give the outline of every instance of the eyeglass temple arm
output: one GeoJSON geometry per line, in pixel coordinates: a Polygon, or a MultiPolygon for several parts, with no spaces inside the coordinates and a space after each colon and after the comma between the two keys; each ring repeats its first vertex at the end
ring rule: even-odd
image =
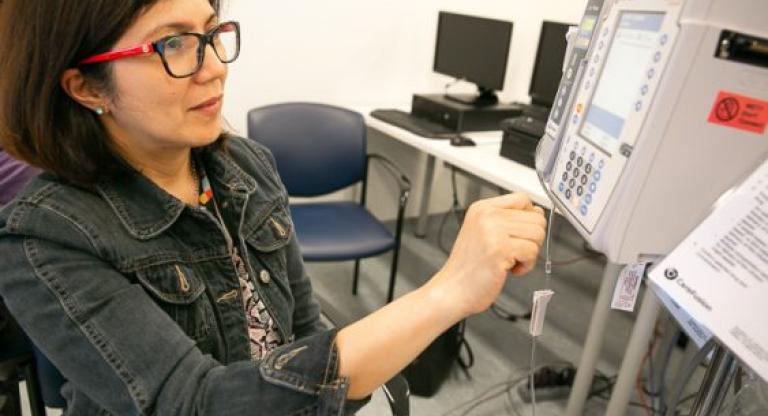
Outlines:
{"type": "Polygon", "coordinates": [[[79,62],[79,65],[91,64],[110,61],[133,56],[144,55],[152,53],[155,51],[154,45],[150,42],[137,46],[128,48],[118,49],[95,55],[85,59],[79,62]]]}

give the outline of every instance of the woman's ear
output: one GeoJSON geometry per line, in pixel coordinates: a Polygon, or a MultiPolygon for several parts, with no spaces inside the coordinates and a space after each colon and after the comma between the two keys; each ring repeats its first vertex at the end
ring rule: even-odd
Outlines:
{"type": "Polygon", "coordinates": [[[108,100],[106,94],[95,87],[83,74],[78,68],[71,68],[64,71],[61,77],[60,82],[62,89],[74,100],[83,106],[99,115],[108,112],[108,100]]]}

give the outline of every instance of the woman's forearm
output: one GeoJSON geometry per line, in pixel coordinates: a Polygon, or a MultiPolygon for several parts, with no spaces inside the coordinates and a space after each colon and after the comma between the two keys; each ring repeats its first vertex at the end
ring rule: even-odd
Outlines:
{"type": "Polygon", "coordinates": [[[456,305],[446,305],[446,294],[433,285],[427,284],[387,305],[368,316],[342,329],[338,334],[336,342],[340,357],[340,374],[349,378],[350,384],[348,395],[349,399],[360,399],[370,394],[378,387],[390,379],[407,365],[439,335],[463,317],[456,305]]]}
{"type": "Polygon", "coordinates": [[[441,269],[428,283],[363,319],[341,330],[336,338],[340,359],[340,375],[350,378],[348,397],[354,399],[365,397],[407,365],[439,335],[458,321],[472,314],[486,310],[500,293],[509,274],[522,275],[534,267],[540,247],[545,235],[546,221],[540,208],[534,207],[526,195],[512,194],[476,202],[468,209],[464,222],[448,259],[441,269]]]}

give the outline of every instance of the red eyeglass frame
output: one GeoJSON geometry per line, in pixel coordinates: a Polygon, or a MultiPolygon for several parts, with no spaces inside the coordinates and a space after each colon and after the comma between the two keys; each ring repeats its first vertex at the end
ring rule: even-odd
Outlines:
{"type": "Polygon", "coordinates": [[[99,63],[136,56],[147,55],[155,52],[154,42],[148,42],[144,44],[132,47],[117,49],[89,57],[79,62],[78,65],[85,65],[99,63]]]}
{"type": "MultiPolygon", "coordinates": [[[[106,62],[136,56],[148,55],[156,52],[160,54],[164,65],[171,76],[181,78],[171,73],[165,60],[162,53],[163,47],[162,43],[168,39],[179,35],[178,34],[165,37],[155,42],[149,42],[132,47],[117,49],[98,54],[84,59],[79,62],[77,66],[106,62]]],[[[190,32],[183,34],[193,35],[212,45],[211,41],[211,37],[215,32],[219,31],[225,26],[230,25],[234,27],[237,34],[237,55],[226,63],[234,61],[239,54],[240,44],[240,26],[238,21],[228,21],[221,23],[215,28],[204,34],[190,32]]]]}

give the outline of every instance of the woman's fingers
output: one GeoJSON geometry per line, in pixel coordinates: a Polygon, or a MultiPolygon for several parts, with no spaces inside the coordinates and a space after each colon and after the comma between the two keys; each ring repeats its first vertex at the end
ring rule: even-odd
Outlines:
{"type": "Polygon", "coordinates": [[[546,229],[538,224],[519,222],[506,224],[506,232],[509,237],[514,238],[526,239],[535,243],[540,246],[543,243],[546,236],[546,229]]]}
{"type": "Polygon", "coordinates": [[[494,207],[507,209],[530,210],[534,207],[528,195],[523,193],[511,193],[483,200],[483,203],[486,203],[494,207]]]}
{"type": "Polygon", "coordinates": [[[499,220],[509,223],[517,222],[534,224],[546,229],[547,222],[545,216],[533,210],[528,211],[518,210],[499,210],[501,215],[504,216],[499,220]]]}
{"type": "Polygon", "coordinates": [[[511,270],[512,270],[521,265],[525,270],[530,270],[535,266],[538,256],[539,248],[539,244],[527,239],[515,238],[510,238],[506,248],[509,262],[514,265],[511,270]]]}

